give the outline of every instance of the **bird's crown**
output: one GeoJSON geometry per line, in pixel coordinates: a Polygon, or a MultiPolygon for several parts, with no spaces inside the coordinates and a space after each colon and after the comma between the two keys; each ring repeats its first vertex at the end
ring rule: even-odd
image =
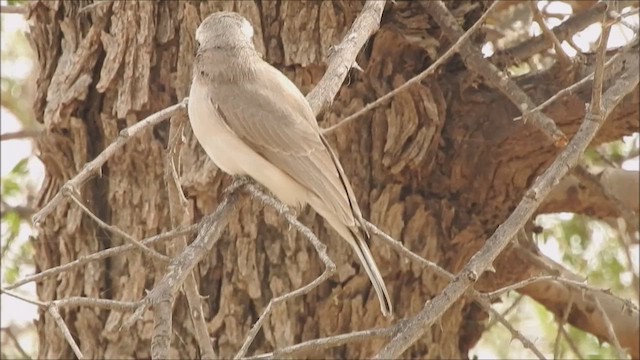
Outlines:
{"type": "Polygon", "coordinates": [[[237,47],[250,45],[253,46],[252,39],[254,33],[254,29],[247,19],[235,12],[222,11],[211,14],[202,22],[196,31],[195,39],[203,47],[237,47]]]}

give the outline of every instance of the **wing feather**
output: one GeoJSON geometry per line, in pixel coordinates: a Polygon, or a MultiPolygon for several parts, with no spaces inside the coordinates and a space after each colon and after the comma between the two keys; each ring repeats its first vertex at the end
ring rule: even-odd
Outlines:
{"type": "Polygon", "coordinates": [[[237,82],[218,82],[211,84],[210,92],[212,104],[218,109],[230,129],[249,146],[321,199],[341,217],[347,226],[356,226],[361,220],[361,215],[351,188],[336,157],[321,136],[314,114],[301,93],[289,79],[268,64],[260,64],[260,76],[244,80],[240,86],[237,82]],[[242,107],[236,107],[228,105],[240,103],[242,107]]]}

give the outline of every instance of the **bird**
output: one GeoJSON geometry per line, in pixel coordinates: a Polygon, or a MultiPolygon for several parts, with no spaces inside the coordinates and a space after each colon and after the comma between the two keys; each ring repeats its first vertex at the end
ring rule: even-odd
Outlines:
{"type": "Polygon", "coordinates": [[[195,37],[197,48],[193,64],[193,74],[188,103],[188,114],[194,135],[206,153],[219,169],[232,176],[248,176],[265,187],[277,198],[289,206],[298,209],[310,205],[351,246],[368,276],[379,299],[382,314],[389,317],[393,312],[392,303],[386,286],[368,245],[371,238],[352,188],[336,155],[322,134],[310,105],[296,85],[277,69],[264,60],[253,44],[254,29],[247,19],[235,12],[221,11],[212,14],[205,18],[196,30],[195,37]]]}

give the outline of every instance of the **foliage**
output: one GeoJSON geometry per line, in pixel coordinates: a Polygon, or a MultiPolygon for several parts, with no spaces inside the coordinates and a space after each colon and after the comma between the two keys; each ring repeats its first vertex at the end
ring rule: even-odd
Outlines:
{"type": "MultiPolygon", "coordinates": [[[[30,226],[30,200],[34,191],[31,156],[15,159],[18,154],[3,150],[3,162],[18,161],[8,173],[3,173],[0,179],[0,193],[2,205],[1,219],[1,240],[0,253],[1,259],[2,285],[13,284],[17,279],[33,272],[33,249],[29,240],[30,226]]],[[[0,56],[2,73],[0,77],[0,97],[3,110],[2,133],[9,132],[6,127],[8,119],[4,118],[5,115],[14,116],[24,129],[31,129],[35,123],[32,111],[32,99],[29,92],[34,85],[29,83],[33,53],[23,32],[14,28],[19,15],[3,15],[0,23],[1,31],[1,49],[0,56]]],[[[24,358],[28,353],[35,354],[36,346],[31,346],[21,349],[17,342],[23,345],[25,341],[32,343],[35,335],[32,323],[22,324],[3,321],[1,358],[24,358]]],[[[20,5],[21,1],[7,1],[7,5],[20,5]]],[[[3,145],[3,149],[16,147],[3,145]]]]}

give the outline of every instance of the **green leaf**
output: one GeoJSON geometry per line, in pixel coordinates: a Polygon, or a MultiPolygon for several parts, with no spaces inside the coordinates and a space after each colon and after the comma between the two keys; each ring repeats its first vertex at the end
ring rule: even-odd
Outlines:
{"type": "Polygon", "coordinates": [[[25,157],[18,162],[11,171],[12,174],[24,176],[28,175],[28,157],[25,157]]]}
{"type": "Polygon", "coordinates": [[[4,177],[6,178],[2,178],[1,183],[2,188],[0,192],[3,197],[12,197],[17,195],[21,193],[21,189],[19,184],[13,179],[9,177],[4,177]]]}

